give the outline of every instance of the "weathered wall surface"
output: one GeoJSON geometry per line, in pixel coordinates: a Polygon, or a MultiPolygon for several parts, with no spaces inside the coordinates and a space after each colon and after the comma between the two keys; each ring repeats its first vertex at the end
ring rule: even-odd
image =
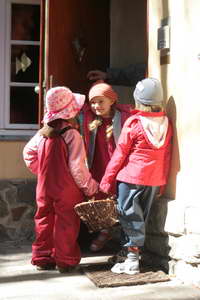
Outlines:
{"type": "Polygon", "coordinates": [[[35,194],[36,180],[32,179],[28,179],[26,180],[0,180],[0,241],[9,240],[32,240],[34,236],[34,226],[33,217],[36,209],[35,202],[35,194]]]}
{"type": "Polygon", "coordinates": [[[2,141],[4,140],[0,141],[0,180],[3,179],[24,178],[22,179],[31,178],[35,178],[35,177],[27,168],[23,160],[23,156],[22,154],[24,146],[27,142],[21,141],[2,141]]]}
{"type": "MultiPolygon", "coordinates": [[[[174,261],[170,269],[178,274],[185,274],[185,277],[192,278],[191,273],[192,266],[190,262],[196,262],[192,272],[198,271],[200,253],[199,248],[200,231],[199,218],[200,212],[199,189],[199,173],[200,157],[198,154],[200,143],[200,128],[199,124],[200,114],[199,88],[200,68],[200,61],[197,56],[200,52],[200,41],[198,37],[200,35],[199,18],[200,2],[197,0],[149,0],[149,76],[160,78],[163,84],[167,106],[167,111],[174,125],[173,153],[171,170],[168,188],[165,196],[168,201],[167,208],[167,215],[164,230],[169,233],[169,243],[170,249],[169,254],[174,261]],[[170,64],[160,64],[160,58],[161,52],[157,50],[157,31],[160,26],[163,19],[170,17],[170,64]]],[[[156,248],[155,241],[151,247],[156,248]]]]}

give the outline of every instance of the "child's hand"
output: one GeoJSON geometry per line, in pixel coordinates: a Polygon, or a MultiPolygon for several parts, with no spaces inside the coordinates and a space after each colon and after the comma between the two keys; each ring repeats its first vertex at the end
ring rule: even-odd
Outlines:
{"type": "Polygon", "coordinates": [[[116,194],[111,194],[109,198],[112,200],[116,201],[117,197],[116,194]]]}
{"type": "Polygon", "coordinates": [[[110,193],[106,191],[100,188],[99,187],[99,191],[105,194],[109,194],[110,193]]]}

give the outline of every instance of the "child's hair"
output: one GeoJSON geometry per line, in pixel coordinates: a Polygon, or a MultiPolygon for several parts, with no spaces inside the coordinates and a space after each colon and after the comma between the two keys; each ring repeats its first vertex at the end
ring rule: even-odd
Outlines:
{"type": "MultiPolygon", "coordinates": [[[[99,127],[102,123],[102,120],[98,119],[94,119],[91,123],[89,123],[88,127],[90,132],[91,131],[92,131],[99,127]]],[[[109,125],[106,128],[106,136],[108,140],[112,135],[113,133],[113,124],[109,125]]]]}
{"type": "Polygon", "coordinates": [[[137,102],[135,104],[135,108],[142,111],[149,112],[160,112],[164,111],[164,107],[163,103],[158,105],[147,105],[137,102]]]}
{"type": "MultiPolygon", "coordinates": [[[[94,120],[89,123],[88,127],[89,131],[92,131],[99,127],[101,124],[102,126],[102,119],[98,118],[95,118],[94,120]]],[[[113,133],[113,124],[106,126],[106,136],[108,140],[112,135],[113,133]]],[[[114,115],[115,107],[115,102],[111,107],[111,115],[114,115]]]]}
{"type": "Polygon", "coordinates": [[[94,119],[93,121],[89,123],[89,126],[88,124],[89,131],[92,131],[99,127],[102,123],[102,120],[98,119],[94,119]]]}
{"type": "MultiPolygon", "coordinates": [[[[39,130],[39,134],[46,138],[54,138],[62,134],[62,129],[56,129],[60,122],[61,124],[62,120],[63,119],[57,119],[53,121],[46,124],[39,130]]],[[[76,128],[77,130],[78,124],[75,118],[70,118],[72,119],[68,119],[66,123],[66,127],[68,127],[76,128]]]]}

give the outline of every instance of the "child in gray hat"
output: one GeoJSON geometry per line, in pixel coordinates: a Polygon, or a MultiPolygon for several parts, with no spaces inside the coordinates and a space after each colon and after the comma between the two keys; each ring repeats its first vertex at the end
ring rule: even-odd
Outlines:
{"type": "Polygon", "coordinates": [[[124,125],[118,141],[117,147],[106,169],[105,174],[100,184],[100,189],[105,193],[109,193],[110,189],[114,180],[117,179],[118,194],[117,201],[117,208],[119,215],[119,220],[126,237],[126,241],[123,246],[127,248],[127,257],[124,262],[115,264],[110,271],[116,273],[137,274],[139,271],[139,248],[144,245],[145,237],[145,225],[153,200],[167,182],[170,159],[172,131],[172,126],[164,111],[163,90],[160,82],[154,78],[147,78],[138,82],[134,91],[134,96],[136,104],[136,109],[130,117],[126,121],[124,125]]]}

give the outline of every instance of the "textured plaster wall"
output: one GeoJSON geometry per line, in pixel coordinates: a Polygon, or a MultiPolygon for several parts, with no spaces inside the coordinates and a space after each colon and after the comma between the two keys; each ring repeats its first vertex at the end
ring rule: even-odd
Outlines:
{"type": "Polygon", "coordinates": [[[200,212],[199,189],[199,174],[200,158],[199,154],[200,138],[200,127],[199,123],[200,117],[200,96],[199,92],[200,62],[198,55],[200,52],[200,41],[198,37],[200,36],[199,18],[200,0],[179,0],[175,1],[171,0],[149,0],[149,75],[160,78],[164,87],[165,96],[167,103],[167,110],[175,128],[174,141],[174,148],[172,162],[172,167],[168,189],[167,197],[175,200],[169,202],[168,211],[168,215],[166,223],[166,229],[173,233],[186,233],[195,232],[200,233],[198,224],[199,220],[198,213],[193,212],[200,212]],[[160,65],[160,51],[157,50],[157,30],[160,26],[162,18],[170,17],[170,28],[171,32],[170,45],[170,64],[160,65]]]}
{"type": "Polygon", "coordinates": [[[26,142],[14,141],[1,141],[0,144],[0,179],[4,179],[23,178],[34,178],[34,175],[31,174],[26,167],[24,163],[22,153],[24,146],[26,142]]]}

